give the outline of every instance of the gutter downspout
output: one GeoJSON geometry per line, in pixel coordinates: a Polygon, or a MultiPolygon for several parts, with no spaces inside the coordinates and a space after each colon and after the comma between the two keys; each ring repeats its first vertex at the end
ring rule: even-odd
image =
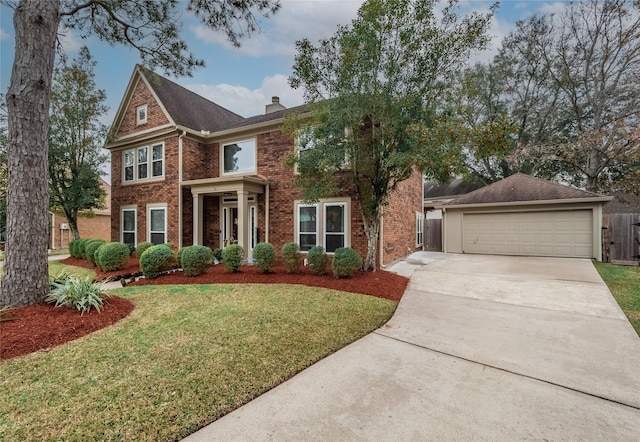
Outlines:
{"type": "Polygon", "coordinates": [[[178,147],[179,151],[178,159],[179,163],[178,168],[178,222],[178,250],[182,249],[182,214],[183,206],[182,193],[183,171],[183,138],[186,134],[186,130],[183,130],[181,135],[179,135],[178,142],[179,140],[178,147]]]}

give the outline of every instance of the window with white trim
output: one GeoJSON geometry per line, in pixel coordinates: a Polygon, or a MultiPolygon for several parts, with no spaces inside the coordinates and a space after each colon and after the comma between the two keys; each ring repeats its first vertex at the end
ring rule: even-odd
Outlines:
{"type": "Polygon", "coordinates": [[[136,124],[139,125],[147,123],[147,104],[139,106],[136,109],[136,124]]]}
{"type": "Polygon", "coordinates": [[[136,210],[135,208],[121,208],[121,242],[126,244],[135,246],[137,244],[136,233],[136,225],[137,221],[136,210]]]}
{"type": "Polygon", "coordinates": [[[416,246],[422,246],[424,241],[423,233],[424,225],[424,213],[418,212],[416,212],[416,246]]]}
{"type": "Polygon", "coordinates": [[[222,175],[254,173],[256,172],[256,139],[249,139],[221,145],[222,169],[222,175]]]}
{"type": "Polygon", "coordinates": [[[322,245],[327,253],[334,253],[336,249],[350,246],[349,229],[349,214],[350,198],[345,200],[337,199],[321,200],[316,204],[304,204],[298,201],[295,206],[296,240],[302,252],[306,252],[316,245],[322,245]]]}
{"type": "Polygon", "coordinates": [[[148,241],[154,244],[163,244],[167,242],[167,210],[165,204],[148,205],[148,241]]]}
{"type": "Polygon", "coordinates": [[[302,167],[306,167],[303,163],[301,167],[301,162],[304,161],[304,155],[308,152],[315,147],[315,139],[313,130],[309,128],[299,132],[296,138],[296,146],[295,144],[297,159],[296,163],[294,167],[294,173],[299,174],[302,167]]]}
{"type": "Polygon", "coordinates": [[[123,164],[124,168],[123,175],[123,182],[129,182],[154,178],[161,178],[164,174],[164,143],[159,143],[149,146],[144,146],[123,151],[123,164]]]}

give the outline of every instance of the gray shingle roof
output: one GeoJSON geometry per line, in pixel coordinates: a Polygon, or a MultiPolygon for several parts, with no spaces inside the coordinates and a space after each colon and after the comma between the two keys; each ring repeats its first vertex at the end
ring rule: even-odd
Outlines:
{"type": "Polygon", "coordinates": [[[446,204],[450,206],[465,204],[472,204],[516,202],[573,199],[601,197],[600,195],[587,191],[560,184],[537,178],[527,175],[518,173],[492,184],[455,199],[446,204]]]}
{"type": "Polygon", "coordinates": [[[430,199],[448,197],[463,195],[483,187],[486,185],[479,180],[469,181],[465,181],[459,178],[457,178],[445,183],[440,183],[434,180],[425,181],[424,186],[424,199],[430,199]]]}
{"type": "Polygon", "coordinates": [[[613,195],[614,198],[608,203],[603,206],[603,213],[640,213],[640,197],[635,195],[622,192],[614,192],[613,195]]]}
{"type": "Polygon", "coordinates": [[[197,131],[206,130],[213,132],[225,129],[241,122],[244,118],[167,79],[145,68],[140,66],[140,71],[148,81],[151,87],[175,123],[197,131]]]}

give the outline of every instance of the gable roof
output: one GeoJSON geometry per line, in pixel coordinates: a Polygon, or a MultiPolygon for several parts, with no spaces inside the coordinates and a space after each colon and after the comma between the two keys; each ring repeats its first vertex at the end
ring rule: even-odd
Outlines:
{"type": "MultiPolygon", "coordinates": [[[[506,203],[559,200],[595,198],[603,198],[602,196],[595,193],[552,182],[520,173],[518,173],[487,186],[457,198],[445,205],[448,206],[478,204],[506,203]]],[[[611,198],[606,197],[607,200],[611,198]]]]}
{"type": "Polygon", "coordinates": [[[435,180],[424,181],[424,199],[428,200],[432,199],[452,197],[463,195],[471,192],[485,186],[485,184],[479,180],[465,181],[463,179],[457,178],[443,184],[435,180]]]}
{"type": "Polygon", "coordinates": [[[243,117],[167,79],[139,65],[135,68],[144,76],[148,84],[160,101],[176,125],[183,126],[198,131],[203,130],[213,132],[230,127],[244,120],[243,117]]]}

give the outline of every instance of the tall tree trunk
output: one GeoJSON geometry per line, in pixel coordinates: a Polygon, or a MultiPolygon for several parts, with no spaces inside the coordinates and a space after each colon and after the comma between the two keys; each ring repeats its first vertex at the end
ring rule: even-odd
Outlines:
{"type": "Polygon", "coordinates": [[[377,246],[379,237],[380,223],[380,217],[374,217],[370,220],[363,216],[364,228],[368,242],[367,253],[364,263],[363,268],[366,271],[375,271],[377,266],[376,264],[377,260],[377,246]]]}
{"type": "Polygon", "coordinates": [[[48,130],[50,93],[55,54],[56,37],[59,21],[59,0],[22,0],[14,12],[14,22],[16,47],[10,86],[7,95],[9,141],[8,146],[7,231],[6,254],[0,305],[22,306],[42,302],[49,289],[47,252],[48,246],[48,151],[47,136],[48,130]]]}

